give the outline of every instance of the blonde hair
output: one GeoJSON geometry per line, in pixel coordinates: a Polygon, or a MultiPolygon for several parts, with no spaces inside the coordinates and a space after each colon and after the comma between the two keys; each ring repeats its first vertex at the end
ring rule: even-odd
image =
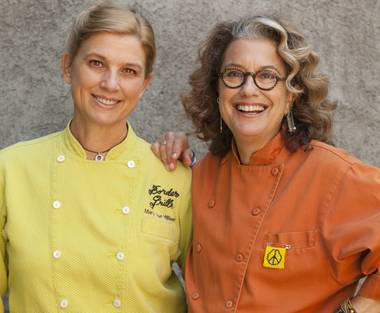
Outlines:
{"type": "Polygon", "coordinates": [[[66,43],[66,50],[73,61],[82,43],[92,35],[96,33],[103,32],[126,34],[135,36],[140,40],[144,50],[146,59],[145,74],[146,75],[152,72],[156,54],[155,39],[154,32],[152,27],[148,20],[135,10],[131,8],[115,2],[107,0],[108,1],[100,1],[83,11],[75,18],[66,43]]]}
{"type": "Polygon", "coordinates": [[[218,81],[225,51],[231,42],[238,39],[246,39],[265,38],[273,41],[276,45],[278,53],[284,62],[287,70],[286,86],[289,91],[295,95],[292,108],[297,129],[294,133],[289,133],[285,117],[283,118],[281,130],[288,150],[293,152],[302,146],[306,148],[309,147],[309,142],[313,139],[331,143],[332,117],[332,111],[336,108],[336,103],[327,99],[328,89],[328,82],[327,77],[316,72],[316,68],[319,62],[319,58],[306,41],[303,35],[290,24],[275,18],[262,16],[252,16],[231,21],[219,23],[212,30],[200,50],[199,56],[200,66],[192,74],[190,78],[191,91],[182,98],[184,107],[196,128],[195,132],[200,139],[211,141],[210,150],[214,154],[222,156],[228,152],[231,142],[232,134],[227,125],[223,124],[223,132],[220,134],[220,115],[217,102],[218,92],[218,81]]]}

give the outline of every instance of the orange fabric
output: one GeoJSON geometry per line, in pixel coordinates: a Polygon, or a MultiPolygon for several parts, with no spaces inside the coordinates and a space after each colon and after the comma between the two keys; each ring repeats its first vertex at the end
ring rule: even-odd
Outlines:
{"type": "Polygon", "coordinates": [[[250,313],[332,313],[340,302],[354,293],[358,279],[364,275],[369,275],[361,291],[362,296],[380,299],[380,281],[378,271],[380,264],[380,170],[362,163],[343,151],[320,142],[313,141],[311,151],[300,149],[291,155],[283,146],[282,138],[279,134],[267,146],[252,157],[249,166],[241,165],[232,149],[223,160],[209,154],[193,168],[193,187],[192,191],[194,236],[186,268],[186,283],[190,313],[216,313],[227,312],[250,313]],[[265,248],[268,246],[286,248],[284,269],[267,268],[263,266],[265,248]]]}

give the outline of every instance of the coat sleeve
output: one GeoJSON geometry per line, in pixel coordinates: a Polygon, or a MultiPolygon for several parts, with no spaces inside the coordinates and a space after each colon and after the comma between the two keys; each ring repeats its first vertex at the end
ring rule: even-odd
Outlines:
{"type": "Polygon", "coordinates": [[[5,265],[5,243],[6,241],[4,227],[6,218],[5,199],[5,195],[4,188],[5,190],[4,181],[4,174],[0,163],[0,313],[4,313],[4,306],[2,298],[7,288],[7,273],[5,265]]]}
{"type": "Polygon", "coordinates": [[[326,245],[333,260],[333,274],[337,281],[344,283],[357,280],[362,276],[368,276],[360,291],[360,296],[380,300],[380,185],[380,169],[361,163],[354,163],[341,175],[337,174],[334,187],[328,195],[331,199],[328,212],[324,223],[323,234],[326,240],[326,245]]]}

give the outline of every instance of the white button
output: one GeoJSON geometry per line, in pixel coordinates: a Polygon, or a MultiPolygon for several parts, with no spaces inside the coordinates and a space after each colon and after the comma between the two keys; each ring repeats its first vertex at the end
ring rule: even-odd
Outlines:
{"type": "Polygon", "coordinates": [[[123,214],[127,215],[127,213],[128,215],[130,211],[129,207],[123,207],[122,210],[123,214]]]}
{"type": "Polygon", "coordinates": [[[60,307],[64,309],[68,307],[69,304],[67,299],[62,299],[60,302],[60,307]]]}
{"type": "Polygon", "coordinates": [[[117,251],[116,258],[120,261],[124,260],[125,256],[123,252],[119,251],[118,253],[117,251]]]}
{"type": "Polygon", "coordinates": [[[53,202],[52,205],[53,207],[57,209],[61,207],[61,202],[57,200],[53,202]]]}
{"type": "Polygon", "coordinates": [[[127,164],[129,168],[134,168],[135,166],[135,161],[131,160],[129,160],[127,164]]]}
{"type": "Polygon", "coordinates": [[[61,251],[57,250],[56,249],[53,253],[53,257],[57,259],[61,257],[62,254],[61,251]]]}
{"type": "Polygon", "coordinates": [[[121,307],[121,300],[119,299],[114,299],[116,300],[112,300],[114,301],[112,302],[114,307],[119,308],[121,307]]]}
{"type": "Polygon", "coordinates": [[[60,162],[64,162],[65,160],[65,156],[64,155],[60,155],[57,157],[57,161],[60,162]]]}

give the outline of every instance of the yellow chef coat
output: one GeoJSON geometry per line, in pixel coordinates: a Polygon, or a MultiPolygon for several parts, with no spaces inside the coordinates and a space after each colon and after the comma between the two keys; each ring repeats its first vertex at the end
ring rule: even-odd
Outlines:
{"type": "MultiPolygon", "coordinates": [[[[68,127],[63,131],[34,140],[17,144],[0,151],[0,296],[8,289],[11,313],[50,313],[54,312],[81,313],[110,313],[115,312],[138,313],[177,313],[186,311],[183,288],[172,270],[172,263],[176,261],[183,266],[191,237],[191,218],[190,195],[191,171],[181,166],[174,172],[167,172],[160,161],[151,153],[149,144],[137,137],[129,124],[128,136],[124,141],[108,152],[105,161],[87,160],[85,152],[68,127]]],[[[0,313],[4,310],[0,299],[0,313]]]]}

